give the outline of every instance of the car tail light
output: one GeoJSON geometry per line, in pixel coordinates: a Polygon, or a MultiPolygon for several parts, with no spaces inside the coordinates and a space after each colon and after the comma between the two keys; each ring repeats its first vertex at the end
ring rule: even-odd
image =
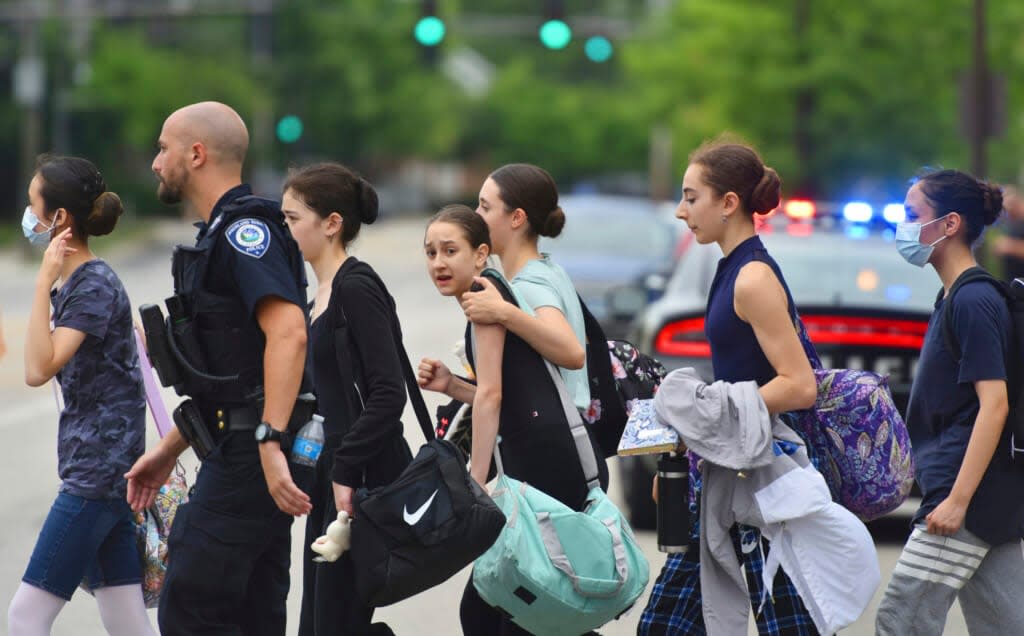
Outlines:
{"type": "Polygon", "coordinates": [[[784,206],[784,214],[791,219],[798,220],[813,219],[816,213],[816,207],[814,203],[808,200],[796,199],[787,200],[784,206]]]}
{"type": "Polygon", "coordinates": [[[802,317],[810,339],[817,344],[859,345],[895,348],[921,349],[927,327],[927,322],[913,320],[830,315],[810,315],[802,317]]]}
{"type": "Polygon", "coordinates": [[[683,357],[710,357],[711,351],[704,330],[704,319],[700,317],[680,320],[669,323],[662,327],[655,340],[654,348],[658,354],[683,357]]]}

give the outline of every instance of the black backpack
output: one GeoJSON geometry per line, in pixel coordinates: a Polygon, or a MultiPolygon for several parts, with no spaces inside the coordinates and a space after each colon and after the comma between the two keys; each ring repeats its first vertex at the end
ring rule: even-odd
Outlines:
{"type": "MultiPolygon", "coordinates": [[[[972,267],[961,274],[950,288],[947,300],[944,305],[942,319],[942,334],[945,346],[956,364],[960,364],[962,353],[952,325],[953,315],[953,302],[956,294],[964,285],[976,282],[986,282],[996,288],[1007,301],[1012,323],[1012,332],[1009,339],[1010,358],[1006,365],[1009,408],[1006,426],[1011,436],[1010,442],[1013,458],[1019,462],[1024,462],[1024,374],[1024,279],[1015,279],[1010,286],[995,278],[982,267],[972,267]]],[[[936,302],[942,298],[944,290],[939,290],[936,302]]]]}
{"type": "Polygon", "coordinates": [[[627,421],[632,401],[639,399],[651,399],[667,373],[660,361],[640,352],[631,342],[623,340],[609,340],[598,322],[580,297],[587,340],[586,367],[590,383],[591,407],[582,415],[605,457],[615,456],[627,421]]]}

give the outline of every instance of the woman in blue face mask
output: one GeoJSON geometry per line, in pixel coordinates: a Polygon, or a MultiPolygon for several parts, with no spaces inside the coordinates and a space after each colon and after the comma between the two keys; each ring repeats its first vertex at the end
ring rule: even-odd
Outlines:
{"type": "Polygon", "coordinates": [[[35,284],[25,343],[25,380],[31,386],[41,386],[56,377],[60,384],[64,403],[57,426],[59,490],[40,531],[20,585],[8,608],[8,634],[48,634],[55,618],[83,581],[93,590],[105,629],[109,634],[155,635],[147,617],[141,584],[142,573],[132,512],[127,503],[125,474],[144,451],[145,397],[128,296],[115,272],[89,249],[88,237],[111,233],[124,209],[118,195],[108,191],[102,175],[90,161],[71,157],[46,157],[41,160],[28,188],[29,205],[24,214],[23,229],[27,239],[45,250],[35,284]]]}
{"type": "Polygon", "coordinates": [[[971,634],[1024,634],[1024,608],[1018,600],[1024,587],[1024,558],[1018,541],[1024,534],[1020,521],[1024,506],[1024,469],[1011,464],[1009,433],[1004,431],[1008,411],[1007,372],[1013,332],[1008,304],[991,279],[964,281],[980,272],[972,250],[985,228],[997,219],[1003,206],[1000,188],[958,171],[946,170],[925,174],[908,191],[905,202],[908,221],[896,229],[897,248],[907,261],[916,266],[933,265],[943,287],[930,320],[910,396],[906,417],[915,456],[916,479],[924,497],[914,519],[914,528],[895,569],[876,617],[877,634],[941,634],[949,607],[958,597],[971,634]],[[943,333],[953,333],[960,355],[948,345],[943,333]],[[962,284],[951,298],[949,292],[960,278],[962,284]]]}

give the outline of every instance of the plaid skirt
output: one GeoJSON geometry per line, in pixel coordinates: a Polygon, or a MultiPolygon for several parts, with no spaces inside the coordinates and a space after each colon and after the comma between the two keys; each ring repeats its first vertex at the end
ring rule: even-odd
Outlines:
{"type": "MultiPolygon", "coordinates": [[[[696,454],[688,453],[690,461],[689,498],[690,517],[692,521],[690,549],[686,553],[668,555],[666,562],[654,585],[638,626],[637,634],[642,636],[679,635],[683,634],[699,636],[706,634],[701,605],[699,547],[699,505],[702,482],[699,465],[700,459],[696,454]]],[[[762,636],[794,636],[817,635],[818,631],[790,579],[783,571],[779,570],[775,577],[771,593],[760,614],[754,614],[758,632],[762,636]]],[[[764,557],[771,548],[755,527],[738,524],[731,528],[730,533],[737,556],[744,570],[751,606],[755,612],[760,605],[764,589],[763,577],[764,557]]],[[[817,467],[817,455],[809,445],[807,449],[811,462],[817,467]]]]}

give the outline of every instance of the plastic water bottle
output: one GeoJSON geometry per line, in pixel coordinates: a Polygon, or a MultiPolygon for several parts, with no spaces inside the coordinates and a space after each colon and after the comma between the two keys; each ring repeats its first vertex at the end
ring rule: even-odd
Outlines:
{"type": "Polygon", "coordinates": [[[311,418],[299,431],[292,446],[291,459],[296,464],[308,466],[315,466],[322,451],[324,442],[323,417],[315,413],[311,418]]]}

